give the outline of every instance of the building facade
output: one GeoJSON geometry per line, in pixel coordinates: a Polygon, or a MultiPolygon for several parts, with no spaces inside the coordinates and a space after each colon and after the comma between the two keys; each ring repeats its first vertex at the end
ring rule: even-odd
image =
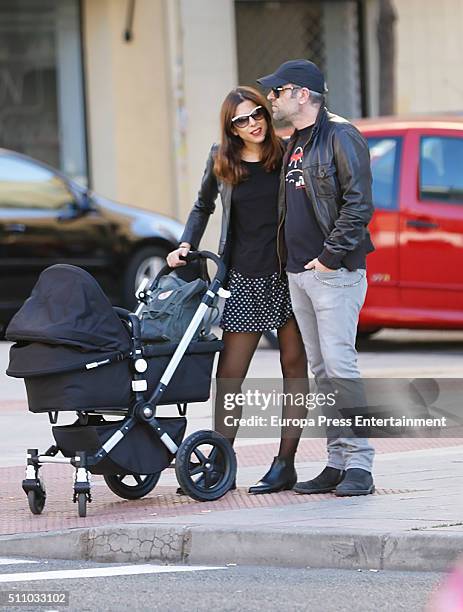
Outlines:
{"type": "MultiPolygon", "coordinates": [[[[325,72],[329,88],[328,105],[335,112],[353,119],[378,113],[378,46],[376,34],[379,0],[108,0],[0,0],[0,146],[22,151],[58,167],[108,197],[185,220],[195,196],[210,145],[218,138],[218,115],[222,99],[236,83],[253,85],[257,77],[269,72],[286,59],[304,57],[315,60],[325,72]]],[[[441,0],[438,11],[433,0],[394,0],[397,11],[397,111],[457,110],[459,101],[457,60],[461,57],[461,37],[449,35],[456,12],[463,16],[463,0],[441,0]]],[[[212,219],[205,243],[214,249],[220,218],[212,219]]]]}

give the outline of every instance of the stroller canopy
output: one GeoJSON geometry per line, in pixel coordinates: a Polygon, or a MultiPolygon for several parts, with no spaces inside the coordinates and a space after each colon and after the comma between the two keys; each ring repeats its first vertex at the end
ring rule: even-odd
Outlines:
{"type": "Polygon", "coordinates": [[[37,342],[50,345],[59,345],[77,349],[86,353],[126,352],[130,350],[130,339],[128,331],[113,309],[108,299],[95,279],[82,268],[65,264],[58,264],[50,267],[42,272],[30,296],[12,319],[6,331],[6,339],[18,342],[37,342]]]}

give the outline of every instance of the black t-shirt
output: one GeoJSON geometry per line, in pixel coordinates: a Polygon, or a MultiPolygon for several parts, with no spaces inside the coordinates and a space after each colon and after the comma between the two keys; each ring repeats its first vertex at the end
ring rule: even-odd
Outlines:
{"type": "Polygon", "coordinates": [[[249,175],[240,183],[233,187],[231,205],[231,226],[230,265],[246,276],[257,277],[270,275],[279,270],[276,244],[278,217],[279,168],[271,172],[267,172],[261,162],[251,162],[242,161],[249,175]]]}
{"type": "Polygon", "coordinates": [[[324,236],[317,221],[312,203],[306,193],[302,168],[303,148],[309,140],[312,132],[312,126],[299,130],[297,138],[285,171],[286,212],[285,225],[285,240],[288,254],[286,268],[288,272],[297,273],[305,271],[304,265],[320,255],[323,249],[324,236]]]}

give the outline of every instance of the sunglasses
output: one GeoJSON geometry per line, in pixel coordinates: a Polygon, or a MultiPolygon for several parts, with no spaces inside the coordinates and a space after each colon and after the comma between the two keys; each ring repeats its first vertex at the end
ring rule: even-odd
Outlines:
{"type": "Polygon", "coordinates": [[[239,128],[244,128],[248,126],[251,117],[255,121],[262,120],[265,116],[265,109],[261,106],[257,106],[253,111],[247,114],[238,115],[232,118],[231,121],[233,125],[239,128]]]}
{"type": "Polygon", "coordinates": [[[301,89],[301,87],[299,86],[293,86],[283,87],[282,86],[278,87],[270,88],[275,98],[278,99],[281,93],[288,90],[292,91],[294,90],[301,89]]]}

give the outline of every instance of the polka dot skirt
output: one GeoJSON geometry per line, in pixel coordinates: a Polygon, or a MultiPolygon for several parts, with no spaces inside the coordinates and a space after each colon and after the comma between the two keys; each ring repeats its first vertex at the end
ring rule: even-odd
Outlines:
{"type": "Polygon", "coordinates": [[[220,326],[224,331],[237,332],[258,332],[281,328],[293,315],[287,279],[286,274],[281,278],[278,272],[270,276],[254,278],[245,276],[232,268],[229,270],[228,289],[231,293],[230,297],[226,299],[220,326]]]}

